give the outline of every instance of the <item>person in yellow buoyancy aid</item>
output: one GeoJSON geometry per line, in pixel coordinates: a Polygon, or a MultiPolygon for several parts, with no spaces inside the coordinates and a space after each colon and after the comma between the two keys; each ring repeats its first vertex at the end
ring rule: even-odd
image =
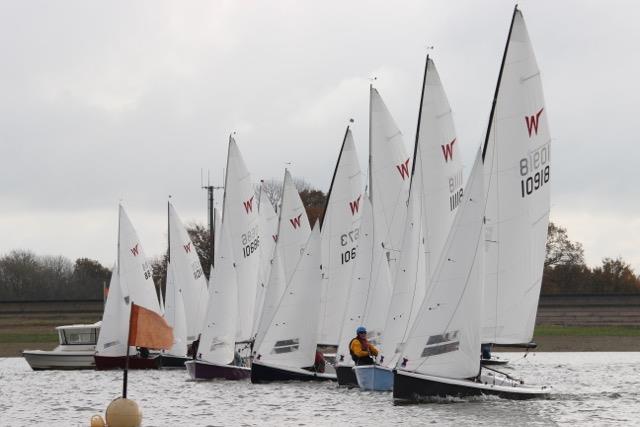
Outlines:
{"type": "Polygon", "coordinates": [[[378,356],[378,349],[372,344],[367,341],[367,332],[365,327],[361,326],[357,328],[357,336],[351,340],[349,347],[350,347],[350,354],[356,365],[371,365],[375,363],[372,357],[378,356]]]}

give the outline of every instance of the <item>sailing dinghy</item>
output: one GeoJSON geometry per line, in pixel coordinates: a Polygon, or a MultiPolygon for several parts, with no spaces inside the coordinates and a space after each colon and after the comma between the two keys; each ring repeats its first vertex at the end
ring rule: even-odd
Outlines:
{"type": "MultiPolygon", "coordinates": [[[[146,257],[138,236],[123,207],[119,206],[118,256],[116,266],[113,271],[103,317],[101,330],[96,347],[95,361],[96,369],[100,370],[124,368],[127,351],[127,341],[131,306],[132,302],[160,314],[160,307],[152,275],[151,266],[146,257]]],[[[159,369],[161,360],[158,355],[137,355],[133,348],[129,357],[129,369],[159,369]]]]}
{"type": "Polygon", "coordinates": [[[319,305],[321,278],[320,252],[321,248],[319,227],[316,226],[312,231],[304,251],[266,329],[264,337],[259,345],[251,367],[251,382],[256,383],[296,380],[304,381],[315,380],[336,380],[335,375],[318,372],[314,370],[317,342],[317,329],[319,321],[319,305]]]}

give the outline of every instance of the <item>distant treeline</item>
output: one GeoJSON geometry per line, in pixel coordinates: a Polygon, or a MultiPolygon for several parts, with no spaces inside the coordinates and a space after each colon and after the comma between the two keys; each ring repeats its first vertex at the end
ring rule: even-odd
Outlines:
{"type": "MultiPolygon", "coordinates": [[[[38,256],[29,250],[15,250],[0,258],[0,301],[69,300],[99,300],[103,298],[103,285],[109,281],[112,272],[97,261],[84,258],[78,259],[74,263],[62,256],[38,256]]],[[[570,240],[565,229],[550,222],[547,244],[542,289],[542,294],[640,294],[640,278],[622,258],[603,258],[601,266],[590,268],[584,263],[584,252],[581,244],[570,240]]],[[[207,279],[211,265],[210,250],[210,237],[208,229],[200,224],[192,223],[187,228],[198,254],[207,279]]],[[[306,209],[312,223],[321,218],[324,212],[325,194],[302,181],[296,183],[306,209]]],[[[166,274],[166,253],[151,260],[156,287],[164,289],[166,274]]],[[[266,182],[262,191],[267,191],[274,207],[279,208],[281,182],[266,182]]]]}

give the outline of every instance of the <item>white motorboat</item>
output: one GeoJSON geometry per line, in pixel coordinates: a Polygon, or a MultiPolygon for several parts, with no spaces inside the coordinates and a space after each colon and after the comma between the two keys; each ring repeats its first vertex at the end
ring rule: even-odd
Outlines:
{"type": "Polygon", "coordinates": [[[23,350],[22,355],[33,370],[54,370],[91,369],[95,369],[95,363],[94,359],[95,349],[100,329],[101,321],[90,325],[79,324],[60,326],[56,327],[59,339],[59,345],[54,349],[50,351],[40,350],[23,350]]]}

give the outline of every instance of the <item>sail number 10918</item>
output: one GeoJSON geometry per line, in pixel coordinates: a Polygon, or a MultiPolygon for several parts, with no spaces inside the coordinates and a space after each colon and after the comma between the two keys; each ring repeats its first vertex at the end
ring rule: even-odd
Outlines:
{"type": "Polygon", "coordinates": [[[545,144],[536,150],[530,153],[528,157],[520,158],[519,167],[521,178],[521,197],[523,198],[530,195],[545,185],[550,180],[550,165],[548,164],[550,160],[550,153],[549,144],[545,144]]]}

